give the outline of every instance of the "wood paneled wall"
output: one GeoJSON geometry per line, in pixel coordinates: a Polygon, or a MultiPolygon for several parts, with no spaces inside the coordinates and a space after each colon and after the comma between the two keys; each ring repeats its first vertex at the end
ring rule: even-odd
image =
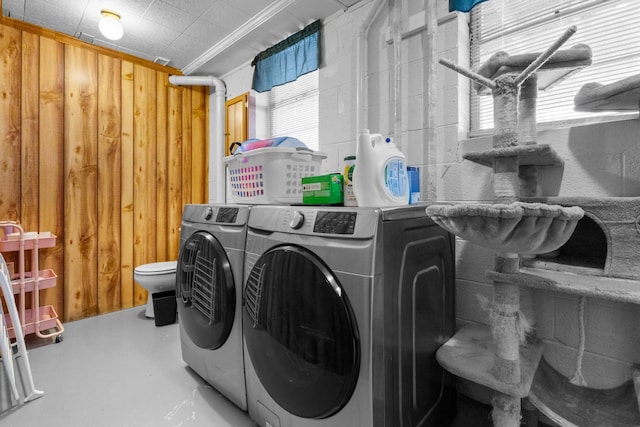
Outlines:
{"type": "Polygon", "coordinates": [[[18,220],[27,231],[50,231],[58,236],[55,248],[40,251],[40,268],[52,268],[58,276],[57,287],[41,291],[41,304],[54,306],[63,321],[74,320],[146,303],[146,291],[133,283],[133,269],[138,264],[177,259],[182,208],[188,203],[206,203],[208,191],[207,90],[201,87],[179,87],[168,84],[169,68],[163,69],[154,64],[131,60],[78,42],[24,30],[3,20],[0,27],[0,220],[18,220]]]}

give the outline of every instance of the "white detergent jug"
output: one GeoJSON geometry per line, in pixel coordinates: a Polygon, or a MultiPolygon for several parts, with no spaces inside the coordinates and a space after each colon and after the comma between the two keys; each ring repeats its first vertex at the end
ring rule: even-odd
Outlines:
{"type": "Polygon", "coordinates": [[[409,205],[409,193],[406,162],[406,158],[393,142],[386,142],[381,134],[370,134],[368,130],[362,130],[358,138],[356,158],[356,165],[353,172],[353,191],[359,207],[380,207],[409,205]]]}

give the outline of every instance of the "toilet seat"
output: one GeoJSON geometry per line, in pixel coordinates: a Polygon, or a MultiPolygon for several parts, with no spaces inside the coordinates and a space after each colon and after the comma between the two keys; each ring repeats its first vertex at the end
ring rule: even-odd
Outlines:
{"type": "Polygon", "coordinates": [[[177,265],[177,261],[166,261],[164,262],[158,262],[140,265],[134,269],[134,274],[142,276],[150,276],[166,274],[175,274],[177,265]]]}

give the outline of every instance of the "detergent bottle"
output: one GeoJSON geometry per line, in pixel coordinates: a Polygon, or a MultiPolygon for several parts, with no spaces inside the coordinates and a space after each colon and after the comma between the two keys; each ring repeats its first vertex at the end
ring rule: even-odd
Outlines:
{"type": "Polygon", "coordinates": [[[353,190],[353,175],[355,167],[356,156],[348,156],[344,158],[345,166],[343,174],[344,196],[344,200],[343,202],[344,206],[357,206],[357,200],[355,197],[353,190]]]}
{"type": "Polygon", "coordinates": [[[353,191],[359,207],[380,207],[409,205],[409,191],[406,162],[406,157],[389,138],[386,142],[381,134],[370,134],[368,130],[362,130],[358,137],[356,157],[356,165],[353,172],[353,191]]]}

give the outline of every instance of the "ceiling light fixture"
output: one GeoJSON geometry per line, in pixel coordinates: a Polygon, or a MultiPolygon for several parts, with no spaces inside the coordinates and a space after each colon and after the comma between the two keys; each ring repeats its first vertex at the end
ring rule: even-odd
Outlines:
{"type": "Polygon", "coordinates": [[[100,31],[107,39],[112,40],[119,40],[123,35],[123,29],[122,25],[120,21],[120,15],[116,12],[106,9],[101,10],[102,17],[99,22],[99,27],[100,31]]]}

